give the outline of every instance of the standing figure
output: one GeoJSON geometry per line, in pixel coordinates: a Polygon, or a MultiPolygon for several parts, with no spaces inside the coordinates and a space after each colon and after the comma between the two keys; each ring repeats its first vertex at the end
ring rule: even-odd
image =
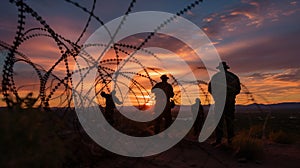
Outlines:
{"type": "Polygon", "coordinates": [[[101,92],[101,96],[105,98],[106,100],[106,104],[105,111],[104,115],[109,124],[114,125],[114,112],[116,109],[115,101],[118,104],[122,104],[122,103],[115,95],[115,90],[114,90],[110,93],[112,94],[106,94],[105,92],[101,92]]]}
{"type": "Polygon", "coordinates": [[[151,92],[155,94],[156,103],[155,104],[154,111],[157,113],[162,112],[155,122],[155,126],[154,131],[156,134],[160,132],[160,124],[163,117],[165,120],[165,129],[166,129],[171,125],[172,121],[171,108],[171,104],[170,99],[173,98],[174,94],[172,85],[167,82],[168,79],[167,75],[163,75],[160,77],[162,81],[158,83],[152,88],[151,92]]]}
{"type": "MultiPolygon", "coordinates": [[[[208,88],[209,93],[211,93],[214,99],[215,103],[215,111],[216,113],[221,112],[222,112],[222,117],[221,118],[219,122],[215,131],[216,135],[216,139],[215,143],[213,143],[214,146],[218,145],[222,142],[224,121],[225,119],[227,130],[227,140],[228,144],[231,144],[234,136],[234,123],[235,101],[236,95],[238,95],[239,94],[241,89],[240,85],[240,81],[238,77],[234,74],[233,73],[228,71],[230,67],[225,63],[227,62],[221,62],[218,67],[215,68],[219,70],[219,72],[214,75],[209,83],[208,88]],[[224,75],[226,79],[226,95],[225,106],[223,110],[223,112],[219,110],[223,109],[222,108],[221,106],[222,102],[220,101],[220,97],[222,92],[218,86],[222,85],[222,81],[224,81],[224,75]]],[[[224,90],[223,93],[225,93],[224,90]]]]}
{"type": "Polygon", "coordinates": [[[33,93],[31,92],[27,94],[27,95],[23,100],[25,104],[25,107],[29,109],[32,109],[34,105],[38,99],[39,98],[33,98],[33,93]]]}
{"type": "Polygon", "coordinates": [[[196,98],[195,101],[195,103],[191,106],[191,110],[193,117],[195,120],[193,127],[194,131],[194,133],[193,131],[194,136],[198,136],[202,127],[204,120],[204,112],[203,107],[199,98],[196,98]]]}

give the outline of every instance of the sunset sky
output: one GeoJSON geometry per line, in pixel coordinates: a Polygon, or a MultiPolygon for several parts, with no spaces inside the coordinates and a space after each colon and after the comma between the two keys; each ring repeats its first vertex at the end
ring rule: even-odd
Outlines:
{"type": "MultiPolygon", "coordinates": [[[[270,103],[293,102],[300,102],[300,47],[299,43],[300,35],[300,1],[296,0],[266,0],[262,1],[258,0],[228,0],[224,1],[216,0],[206,0],[182,16],[200,27],[207,35],[215,46],[222,60],[226,60],[231,68],[230,70],[238,75],[242,83],[252,92],[259,103],[269,104],[270,103]]],[[[77,8],[73,5],[64,1],[58,0],[27,0],[26,3],[30,6],[59,34],[68,39],[75,42],[83,29],[88,18],[88,14],[77,8]]],[[[38,38],[23,44],[18,50],[28,56],[33,62],[37,63],[47,69],[59,58],[59,51],[52,40],[45,38],[38,38]]],[[[18,18],[17,8],[7,0],[0,1],[0,41],[12,45],[15,35],[18,18]]],[[[132,12],[148,11],[162,11],[172,13],[176,13],[192,2],[191,0],[162,0],[158,1],[142,0],[137,0],[133,8],[132,12]]],[[[94,13],[105,23],[111,20],[121,16],[125,13],[130,3],[130,0],[102,0],[97,2],[94,13]]],[[[18,64],[15,69],[16,83],[31,84],[26,90],[38,90],[38,79],[28,65],[22,64],[18,64]]],[[[83,44],[96,29],[101,25],[93,19],[91,23],[79,44],[83,44]]],[[[31,17],[27,15],[25,27],[40,27],[42,26],[31,17]]],[[[77,1],[83,6],[91,10],[92,1],[77,1]]],[[[0,54],[0,65],[1,75],[0,79],[2,80],[2,70],[4,54],[0,54]]],[[[62,73],[63,67],[55,69],[56,74],[62,73]]],[[[172,39],[167,45],[172,46],[172,39]]],[[[246,103],[241,99],[240,104],[246,103]]],[[[4,51],[0,45],[0,50],[4,51]]]]}

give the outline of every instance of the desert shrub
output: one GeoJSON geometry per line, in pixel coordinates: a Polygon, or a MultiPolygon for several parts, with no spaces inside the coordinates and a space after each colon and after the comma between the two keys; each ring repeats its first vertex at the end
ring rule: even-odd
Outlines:
{"type": "Polygon", "coordinates": [[[295,139],[293,136],[281,130],[280,131],[274,132],[274,131],[269,134],[269,139],[274,142],[282,144],[290,144],[294,143],[295,139]]]}
{"type": "Polygon", "coordinates": [[[261,160],[263,157],[264,153],[263,146],[263,142],[262,140],[255,137],[249,136],[249,132],[247,131],[242,131],[238,135],[237,134],[233,140],[233,147],[236,153],[236,156],[241,158],[245,158],[248,160],[261,160]]]}
{"type": "Polygon", "coordinates": [[[263,126],[261,125],[253,125],[255,126],[251,126],[249,132],[249,136],[253,137],[251,138],[256,138],[261,139],[263,136],[263,126]]]}

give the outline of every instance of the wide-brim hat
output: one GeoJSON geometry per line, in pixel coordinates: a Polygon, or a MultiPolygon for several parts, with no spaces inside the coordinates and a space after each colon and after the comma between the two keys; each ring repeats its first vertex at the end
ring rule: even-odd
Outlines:
{"type": "Polygon", "coordinates": [[[230,68],[227,64],[227,63],[223,61],[224,62],[220,62],[218,66],[217,65],[216,69],[230,69],[230,68]]]}
{"type": "Polygon", "coordinates": [[[168,75],[163,74],[165,75],[163,75],[160,77],[162,80],[164,79],[168,79],[170,78],[166,76],[168,75]]]}

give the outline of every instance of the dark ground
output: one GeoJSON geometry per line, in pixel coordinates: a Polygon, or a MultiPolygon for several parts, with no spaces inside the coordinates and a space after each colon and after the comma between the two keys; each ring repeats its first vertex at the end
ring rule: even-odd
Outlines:
{"type": "Polygon", "coordinates": [[[262,156],[255,159],[246,159],[237,155],[237,148],[227,146],[225,144],[217,148],[210,145],[214,138],[213,134],[205,143],[200,143],[195,140],[196,138],[188,134],[186,138],[169,150],[154,156],[142,158],[132,158],[121,156],[108,152],[92,142],[84,133],[80,132],[80,125],[76,124],[74,113],[68,112],[63,116],[59,116],[48,113],[42,113],[38,110],[24,110],[12,113],[8,113],[6,109],[1,108],[0,113],[0,131],[1,135],[0,142],[1,157],[0,162],[0,167],[123,167],[150,167],[172,167],[176,168],[195,167],[247,167],[287,167],[285,168],[299,167],[300,163],[300,111],[297,109],[272,109],[271,113],[256,111],[246,111],[237,110],[235,123],[238,133],[251,131],[251,135],[261,140],[263,145],[263,149],[262,156]],[[284,138],[292,140],[287,144],[276,142],[270,138],[271,132],[275,133],[280,131],[283,132],[284,138]],[[265,123],[265,132],[262,131],[265,123]],[[264,138],[261,136],[265,134],[264,138]]]}

